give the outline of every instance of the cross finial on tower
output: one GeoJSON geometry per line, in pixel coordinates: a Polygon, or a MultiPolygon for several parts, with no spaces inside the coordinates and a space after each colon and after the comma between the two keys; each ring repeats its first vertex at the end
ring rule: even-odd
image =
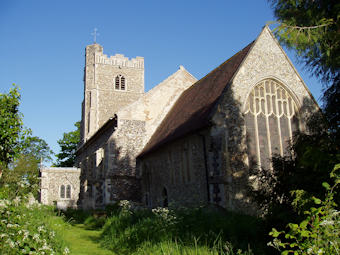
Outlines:
{"type": "Polygon", "coordinates": [[[94,43],[96,43],[96,40],[97,36],[101,35],[98,33],[97,34],[98,29],[96,28],[94,28],[94,32],[90,34],[94,36],[94,43]]]}

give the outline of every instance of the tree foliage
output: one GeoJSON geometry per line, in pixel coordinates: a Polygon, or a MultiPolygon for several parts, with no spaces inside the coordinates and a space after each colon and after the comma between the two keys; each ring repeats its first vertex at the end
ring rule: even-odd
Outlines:
{"type": "Polygon", "coordinates": [[[35,158],[37,162],[43,161],[51,161],[52,159],[53,152],[48,145],[45,140],[42,139],[36,136],[27,136],[20,142],[21,150],[21,154],[34,157],[35,158]]]}
{"type": "Polygon", "coordinates": [[[21,154],[18,157],[6,171],[5,170],[2,177],[0,180],[0,187],[6,185],[7,193],[7,197],[11,199],[15,198],[18,195],[32,193],[36,198],[38,194],[39,184],[39,164],[34,156],[21,154]]]}
{"type": "Polygon", "coordinates": [[[340,115],[339,111],[340,107],[340,39],[340,2],[332,0],[269,0],[273,7],[275,16],[278,20],[279,25],[274,31],[280,42],[290,48],[295,50],[300,60],[310,69],[311,73],[323,81],[325,85],[323,98],[324,104],[324,111],[329,121],[332,131],[336,131],[339,127],[340,123],[340,115]]]}
{"type": "MultiPolygon", "coordinates": [[[[294,141],[291,148],[292,153],[284,157],[277,156],[272,158],[273,164],[273,170],[261,169],[258,174],[258,188],[250,187],[250,193],[253,198],[265,211],[268,225],[271,226],[275,225],[283,227],[289,222],[295,220],[300,217],[305,209],[311,204],[312,200],[306,199],[298,204],[294,203],[294,196],[300,196],[301,201],[305,198],[312,196],[323,198],[324,194],[321,185],[324,182],[332,183],[329,173],[332,171],[334,165],[340,161],[340,153],[338,149],[338,145],[327,130],[321,128],[317,129],[315,128],[314,132],[309,134],[300,133],[295,135],[294,141]],[[304,192],[294,193],[296,189],[304,192]]],[[[336,202],[340,202],[340,198],[336,198],[336,202]]]]}
{"type": "MultiPolygon", "coordinates": [[[[332,187],[327,182],[323,182],[323,186],[326,190],[326,194],[324,200],[313,196],[309,198],[314,202],[312,206],[304,211],[304,219],[298,224],[294,223],[290,223],[287,225],[288,231],[277,231],[274,227],[269,234],[275,239],[269,244],[281,252],[281,254],[339,254],[340,244],[339,232],[340,230],[340,213],[337,208],[337,204],[333,201],[336,194],[336,188],[340,183],[340,176],[339,172],[340,168],[340,164],[336,164],[330,176],[335,181],[332,187]]],[[[299,204],[305,201],[298,195],[299,191],[296,190],[295,195],[294,203],[299,204]]]]}
{"type": "Polygon", "coordinates": [[[79,121],[74,124],[77,129],[73,131],[66,133],[63,134],[63,138],[59,140],[58,141],[59,147],[60,145],[61,152],[56,155],[57,159],[55,166],[60,167],[73,167],[75,163],[75,157],[76,157],[75,153],[77,149],[78,145],[80,141],[80,123],[79,121]]]}
{"type": "Polygon", "coordinates": [[[39,164],[40,160],[46,161],[51,160],[51,154],[53,153],[46,142],[41,138],[31,135],[32,133],[30,129],[23,127],[22,115],[19,111],[20,99],[21,99],[18,87],[14,85],[7,94],[0,94],[0,187],[3,187],[5,183],[8,189],[7,196],[10,197],[15,197],[19,191],[22,191],[21,186],[25,186],[27,190],[23,193],[32,192],[37,196],[39,176],[39,164]]]}
{"type": "Polygon", "coordinates": [[[0,94],[0,162],[5,166],[7,166],[19,151],[20,147],[18,145],[19,141],[19,137],[23,126],[22,117],[21,113],[19,112],[20,98],[19,88],[13,84],[13,86],[10,90],[8,94],[0,94]]]}

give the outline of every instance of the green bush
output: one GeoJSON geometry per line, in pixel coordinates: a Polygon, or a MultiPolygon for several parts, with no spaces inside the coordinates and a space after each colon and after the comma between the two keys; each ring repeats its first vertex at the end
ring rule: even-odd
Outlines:
{"type": "Polygon", "coordinates": [[[87,217],[85,221],[84,222],[85,229],[92,230],[98,229],[102,227],[105,223],[106,219],[106,217],[97,217],[90,215],[92,216],[87,217]]]}
{"type": "Polygon", "coordinates": [[[40,204],[32,202],[28,203],[27,198],[17,197],[14,200],[0,199],[0,254],[51,254],[68,254],[69,251],[59,236],[52,229],[48,219],[54,215],[53,208],[40,205],[40,204]]]}
{"type": "Polygon", "coordinates": [[[67,210],[58,212],[59,213],[64,217],[65,221],[66,221],[72,224],[80,224],[84,223],[87,218],[91,216],[91,211],[87,211],[76,209],[71,208],[67,208],[67,210]]]}
{"type": "MultiPolygon", "coordinates": [[[[275,239],[269,244],[278,250],[284,255],[289,254],[323,254],[328,255],[339,254],[340,248],[340,213],[334,200],[336,187],[340,184],[340,176],[339,172],[340,168],[340,164],[337,164],[334,168],[330,175],[335,181],[332,187],[324,181],[323,185],[326,190],[326,198],[322,201],[321,199],[314,197],[310,198],[314,201],[315,205],[304,212],[306,218],[298,224],[294,223],[290,223],[287,225],[288,231],[279,231],[273,228],[270,234],[275,239]]],[[[300,190],[293,193],[296,195],[295,204],[306,203],[300,194],[304,192],[300,190]]]]}

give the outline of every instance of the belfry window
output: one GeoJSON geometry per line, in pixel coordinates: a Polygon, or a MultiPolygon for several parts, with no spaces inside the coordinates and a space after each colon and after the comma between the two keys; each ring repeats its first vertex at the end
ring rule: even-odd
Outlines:
{"type": "Polygon", "coordinates": [[[115,89],[118,90],[126,90],[126,81],[125,77],[121,75],[117,75],[115,78],[115,89]]]}
{"type": "Polygon", "coordinates": [[[280,84],[274,80],[268,79],[261,82],[254,87],[250,93],[246,102],[245,110],[244,112],[247,138],[248,155],[249,165],[250,169],[261,167],[267,169],[271,169],[271,160],[272,156],[277,155],[283,156],[287,154],[289,143],[295,131],[299,130],[298,111],[297,106],[291,94],[280,84]]]}

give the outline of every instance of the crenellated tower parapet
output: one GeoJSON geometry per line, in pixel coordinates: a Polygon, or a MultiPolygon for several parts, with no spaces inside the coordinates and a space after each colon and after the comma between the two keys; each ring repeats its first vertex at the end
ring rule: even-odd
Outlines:
{"type": "Polygon", "coordinates": [[[136,58],[132,58],[130,59],[122,54],[117,54],[113,56],[108,56],[105,54],[98,53],[95,57],[95,63],[98,64],[103,64],[121,67],[135,68],[140,69],[144,69],[144,58],[142,57],[137,56],[136,58]]]}

